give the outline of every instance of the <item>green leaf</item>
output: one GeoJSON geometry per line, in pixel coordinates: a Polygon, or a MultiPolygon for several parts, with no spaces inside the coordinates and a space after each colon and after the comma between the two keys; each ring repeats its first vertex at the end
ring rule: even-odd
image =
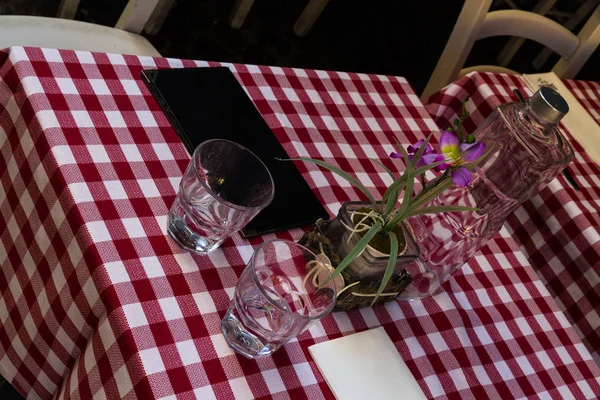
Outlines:
{"type": "Polygon", "coordinates": [[[363,193],[370,201],[374,207],[376,207],[376,203],[374,199],[365,186],[356,179],[344,171],[337,167],[321,160],[314,159],[302,157],[298,158],[288,159],[282,159],[276,158],[277,160],[282,161],[302,161],[311,162],[320,166],[332,172],[337,174],[341,177],[345,179],[353,185],[363,193]]]}
{"type": "MultiPolygon", "coordinates": [[[[395,218],[398,222],[404,218],[404,214],[407,212],[411,205],[413,199],[412,199],[414,184],[414,178],[413,171],[412,167],[406,171],[407,180],[401,207],[400,207],[395,218]]],[[[387,225],[388,228],[395,226],[396,223],[387,225]]]]}
{"type": "Polygon", "coordinates": [[[332,277],[334,277],[341,273],[367,246],[372,238],[381,230],[382,226],[382,222],[378,219],[373,226],[369,229],[359,241],[352,251],[349,252],[336,268],[332,274],[332,277]]]}
{"type": "Polygon", "coordinates": [[[412,216],[416,215],[436,213],[447,212],[458,212],[473,211],[477,211],[478,208],[467,207],[463,206],[437,206],[433,207],[425,207],[417,210],[413,212],[409,212],[407,216],[412,216]]]}
{"type": "Polygon", "coordinates": [[[390,175],[393,180],[397,179],[396,178],[392,171],[380,161],[372,158],[369,158],[369,160],[376,164],[380,166],[390,175]]]}
{"type": "Polygon", "coordinates": [[[455,126],[458,126],[456,127],[460,126],[461,121],[457,118],[455,118],[453,122],[455,126]]]}
{"type": "Polygon", "coordinates": [[[376,301],[384,290],[391,278],[395,268],[398,252],[398,241],[396,235],[392,232],[387,232],[390,239],[390,255],[385,272],[375,298],[372,303],[373,306],[376,301]]]}
{"type": "Polygon", "coordinates": [[[400,142],[394,136],[394,140],[398,148],[402,155],[407,168],[412,165],[412,163],[408,156],[407,152],[406,151],[400,142]]]}
{"type": "Polygon", "coordinates": [[[451,132],[454,133],[454,128],[450,127],[449,126],[446,130],[451,132]]]}
{"type": "MultiPolygon", "coordinates": [[[[384,202],[394,189],[395,190],[400,189],[399,193],[403,190],[406,180],[406,173],[405,173],[397,179],[386,191],[383,197],[384,202]]],[[[414,176],[417,176],[423,174],[428,171],[436,167],[445,163],[444,161],[434,163],[418,168],[414,171],[414,176]]]]}
{"type": "Polygon", "coordinates": [[[384,218],[386,218],[394,209],[398,201],[399,194],[401,190],[394,190],[391,194],[387,200],[385,214],[384,213],[384,218]]]}

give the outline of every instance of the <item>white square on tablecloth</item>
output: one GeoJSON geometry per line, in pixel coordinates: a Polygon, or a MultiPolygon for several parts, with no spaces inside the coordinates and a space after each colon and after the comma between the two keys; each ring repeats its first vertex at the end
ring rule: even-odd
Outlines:
{"type": "Polygon", "coordinates": [[[218,268],[230,267],[230,265],[224,255],[223,250],[219,248],[209,253],[208,256],[215,267],[218,268]]]}
{"type": "Polygon", "coordinates": [[[268,387],[271,394],[273,394],[284,391],[286,390],[285,386],[281,378],[279,371],[276,369],[270,369],[272,370],[263,371],[262,374],[268,387]]]}
{"type": "Polygon", "coordinates": [[[322,188],[329,187],[330,185],[325,176],[320,170],[316,170],[318,171],[309,171],[309,174],[317,188],[322,188]]]}
{"type": "Polygon", "coordinates": [[[108,241],[112,241],[112,238],[104,222],[105,221],[94,221],[86,223],[86,226],[89,232],[93,242],[96,243],[108,241]]]}
{"type": "Polygon", "coordinates": [[[112,200],[127,199],[128,196],[123,185],[121,181],[117,180],[111,181],[105,181],[103,182],[109,196],[112,200]]]}
{"type": "Polygon", "coordinates": [[[137,110],[136,113],[139,119],[142,126],[145,127],[157,127],[158,125],[151,111],[141,111],[137,110]]]}
{"type": "Polygon", "coordinates": [[[60,127],[60,124],[53,110],[41,110],[36,113],[36,118],[40,124],[42,130],[44,130],[56,127],[60,127]]]}
{"type": "Polygon", "coordinates": [[[246,380],[244,376],[239,378],[229,380],[229,384],[232,390],[235,400],[250,400],[254,399],[254,398],[246,380]]]}
{"type": "Polygon", "coordinates": [[[25,92],[28,97],[34,94],[41,93],[45,92],[38,77],[36,76],[28,76],[21,79],[22,85],[25,92]]]}
{"type": "Polygon", "coordinates": [[[308,128],[315,128],[315,126],[310,116],[305,114],[299,114],[299,116],[304,126],[308,128]]]}
{"type": "Polygon", "coordinates": [[[484,326],[477,326],[473,328],[473,329],[475,333],[479,339],[482,345],[488,345],[493,343],[494,342],[490,336],[490,334],[484,326]]]}
{"type": "Polygon", "coordinates": [[[193,297],[200,312],[202,314],[212,313],[217,311],[216,307],[210,293],[206,292],[200,292],[195,294],[194,292],[193,297]]]}
{"type": "Polygon", "coordinates": [[[189,252],[185,252],[183,253],[178,253],[174,255],[175,258],[180,267],[182,272],[185,273],[198,271],[198,266],[196,262],[189,252]]]}
{"type": "Polygon", "coordinates": [[[120,111],[106,111],[104,112],[108,120],[109,124],[112,128],[120,128],[127,127],[127,124],[126,124],[120,111]]]}
{"type": "Polygon", "coordinates": [[[286,98],[291,101],[299,102],[299,98],[296,91],[292,88],[283,88],[283,91],[286,98]]]}
{"type": "Polygon", "coordinates": [[[494,362],[494,365],[498,371],[504,381],[510,381],[514,379],[514,376],[509,365],[503,360],[498,361],[494,362]]]}
{"type": "Polygon", "coordinates": [[[20,235],[21,231],[16,221],[14,214],[12,214],[6,226],[13,242],[15,242],[19,235],[20,235]]]}
{"type": "Polygon", "coordinates": [[[338,145],[343,154],[344,158],[351,159],[356,159],[357,157],[351,146],[349,144],[339,143],[338,145]]]}
{"type": "Polygon", "coordinates": [[[122,306],[122,308],[130,328],[134,328],[136,327],[149,325],[142,306],[140,303],[133,303],[131,304],[127,304],[122,306]]]}
{"type": "Polygon", "coordinates": [[[76,126],[80,128],[94,127],[94,124],[88,112],[84,110],[71,110],[71,113],[75,121],[76,126]]]}
{"type": "Polygon", "coordinates": [[[165,276],[165,273],[160,262],[158,258],[154,256],[149,256],[151,257],[146,257],[140,258],[140,261],[148,278],[151,278],[165,276]]]}
{"type": "MultiPolygon", "coordinates": [[[[4,246],[0,240],[0,264],[4,263],[5,259],[6,261],[7,254],[6,250],[4,246]]],[[[42,227],[39,229],[43,229],[43,225],[42,227]]]]}
{"type": "Polygon", "coordinates": [[[152,143],[152,146],[159,160],[173,160],[174,158],[172,154],[168,145],[169,144],[163,143],[152,143]]]}
{"type": "Polygon", "coordinates": [[[494,324],[500,335],[507,342],[513,339],[514,339],[514,337],[508,325],[504,321],[500,321],[494,324]]]}
{"type": "Polygon", "coordinates": [[[25,190],[22,195],[20,199],[20,203],[27,218],[29,218],[29,217],[35,206],[31,197],[29,194],[28,190],[25,190]]]}
{"type": "Polygon", "coordinates": [[[383,131],[383,130],[380,125],[376,118],[370,117],[366,117],[365,120],[371,130],[375,132],[379,132],[383,131]]]}
{"type": "Polygon", "coordinates": [[[99,163],[110,162],[110,159],[108,155],[104,146],[102,145],[86,145],[87,148],[94,163],[99,163]]]}
{"type": "Polygon", "coordinates": [[[51,150],[57,162],[58,166],[70,164],[75,164],[76,162],[75,158],[71,150],[70,146],[66,145],[59,146],[54,146],[51,150]]]}
{"type": "Polygon", "coordinates": [[[356,175],[356,177],[364,186],[369,187],[373,187],[375,186],[372,181],[368,174],[366,173],[361,172],[357,172],[356,175]]]}
{"type": "Polygon", "coordinates": [[[136,162],[143,161],[143,157],[141,155],[137,146],[138,145],[132,144],[121,144],[121,148],[124,154],[127,161],[130,162],[136,162]]]}
{"type": "Polygon", "coordinates": [[[79,92],[75,86],[73,80],[70,78],[56,78],[56,81],[62,94],[79,94],[79,92]]]}
{"type": "Polygon", "coordinates": [[[209,400],[216,400],[216,397],[213,390],[211,386],[205,386],[203,387],[194,389],[194,395],[196,399],[209,400]]]}
{"type": "Polygon", "coordinates": [[[235,354],[231,348],[227,343],[225,339],[223,334],[217,334],[215,335],[211,335],[210,338],[213,344],[213,346],[218,357],[223,358],[235,354]]]}
{"type": "Polygon", "coordinates": [[[149,198],[156,197],[160,197],[160,193],[153,179],[139,179],[137,181],[144,195],[144,197],[149,198]]]}
{"type": "Polygon", "coordinates": [[[72,183],[68,185],[68,189],[72,196],[75,203],[77,204],[85,202],[90,202],[95,201],[86,183],[84,182],[79,182],[77,183],[72,183]]]}
{"type": "Polygon", "coordinates": [[[158,300],[160,306],[163,312],[166,321],[169,321],[184,318],[179,305],[175,297],[170,297],[168,298],[164,298],[158,300]]]}
{"type": "Polygon", "coordinates": [[[117,385],[117,388],[119,392],[120,397],[123,398],[133,389],[133,387],[129,373],[127,369],[127,364],[123,364],[114,374],[113,376],[117,385]]]}
{"type": "Polygon", "coordinates": [[[454,384],[459,391],[462,390],[467,389],[469,388],[469,384],[465,375],[462,369],[456,369],[452,370],[449,370],[448,373],[450,376],[454,384]]]}
{"type": "Polygon", "coordinates": [[[549,370],[550,370],[554,367],[554,363],[553,362],[550,358],[548,354],[544,349],[543,351],[537,352],[535,354],[541,363],[544,369],[549,370]]]}
{"type": "Polygon", "coordinates": [[[154,219],[155,219],[157,225],[160,230],[161,234],[166,235],[167,235],[167,230],[168,216],[166,215],[155,215],[154,219]]]}
{"type": "Polygon", "coordinates": [[[259,89],[263,96],[265,100],[269,100],[274,101],[272,100],[277,100],[271,88],[267,86],[260,86],[259,89]]]}
{"type": "Polygon", "coordinates": [[[92,89],[96,95],[111,95],[110,89],[108,87],[104,79],[89,79],[89,82],[92,88],[92,89]]]}
{"type": "Polygon", "coordinates": [[[75,348],[75,344],[73,341],[62,327],[59,327],[59,328],[55,337],[61,343],[64,348],[68,353],[68,354],[72,354],[73,349],[75,348]]]}
{"type": "Polygon", "coordinates": [[[129,79],[121,79],[120,81],[127,95],[133,96],[137,95],[141,95],[141,92],[137,81],[129,79]]]}
{"type": "Polygon", "coordinates": [[[149,375],[165,371],[166,369],[163,362],[158,348],[155,347],[144,350],[140,350],[139,355],[141,360],[146,374],[149,375]]]}
{"type": "Polygon", "coordinates": [[[123,56],[124,55],[119,54],[109,53],[107,55],[110,61],[110,64],[117,65],[125,65],[127,64],[123,56]]]}
{"type": "Polygon", "coordinates": [[[105,268],[107,272],[112,283],[115,284],[125,282],[127,282],[131,280],[122,261],[116,261],[114,262],[110,262],[105,264],[105,268]]]}
{"type": "Polygon", "coordinates": [[[449,350],[449,349],[448,345],[446,341],[439,332],[432,332],[427,334],[428,337],[437,353],[441,353],[441,352],[449,350]]]}
{"type": "Polygon", "coordinates": [[[121,220],[126,230],[129,237],[134,238],[146,237],[145,231],[139,219],[137,218],[125,218],[121,220]]]}
{"type": "Polygon", "coordinates": [[[293,366],[296,373],[302,386],[307,386],[317,384],[317,381],[314,373],[308,362],[303,363],[295,364],[293,366]]]}
{"type": "Polygon", "coordinates": [[[176,345],[183,365],[185,366],[197,363],[199,363],[201,360],[195,344],[193,340],[189,340],[181,342],[177,342],[176,345]]]}

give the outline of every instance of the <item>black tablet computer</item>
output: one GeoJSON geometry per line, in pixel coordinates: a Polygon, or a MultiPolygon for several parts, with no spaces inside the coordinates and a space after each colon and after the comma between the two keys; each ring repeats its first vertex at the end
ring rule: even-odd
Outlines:
{"type": "Polygon", "coordinates": [[[241,144],[259,157],[265,164],[271,173],[275,186],[274,200],[250,222],[242,232],[245,237],[312,224],[319,218],[328,218],[328,214],[293,163],[279,161],[275,158],[290,158],[287,154],[235,77],[228,68],[197,68],[150,70],[142,71],[142,77],[191,155],[201,142],[211,139],[226,139],[241,144]]]}

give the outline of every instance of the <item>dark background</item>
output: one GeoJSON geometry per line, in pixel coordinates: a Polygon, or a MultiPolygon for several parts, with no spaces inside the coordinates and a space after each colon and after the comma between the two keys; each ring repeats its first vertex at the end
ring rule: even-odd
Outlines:
{"type": "MultiPolygon", "coordinates": [[[[368,1],[332,0],[306,37],[301,38],[294,35],[292,27],[309,0],[257,0],[240,30],[229,27],[229,15],[236,0],[178,0],[157,36],[146,36],[163,56],[169,57],[254,64],[260,64],[405,76],[418,94],[422,92],[452,30],[463,4],[462,0],[372,0],[368,1]]],[[[114,27],[128,0],[82,0],[75,19],[114,27]]],[[[0,14],[55,16],[60,0],[0,0],[0,14]]],[[[466,65],[496,64],[495,57],[506,42],[507,38],[491,38],[477,42],[466,65]]],[[[534,70],[531,63],[542,46],[527,41],[508,67],[524,73],[549,71],[559,57],[552,57],[541,71],[534,70]]],[[[600,50],[597,50],[579,74],[578,79],[600,81],[600,50]]],[[[9,384],[0,386],[0,400],[20,398],[9,384]]],[[[578,0],[561,0],[556,7],[562,11],[573,11],[580,5],[578,0]]],[[[515,0],[522,9],[530,10],[539,0],[515,0]]],[[[495,8],[506,7],[500,3],[495,8]]]]}
{"type": "MultiPolygon", "coordinates": [[[[406,77],[418,94],[423,89],[443,49],[463,5],[461,0],[375,0],[367,1],[331,0],[307,36],[302,38],[295,36],[291,28],[309,0],[257,0],[240,30],[229,27],[229,16],[235,0],[178,0],[157,36],[146,36],[163,56],[169,57],[231,62],[395,75],[406,77]]],[[[82,0],[76,19],[113,27],[128,0],[82,0]]],[[[13,14],[55,16],[60,0],[1,0],[0,14],[13,14]]],[[[496,64],[495,57],[508,39],[501,36],[477,42],[466,65],[496,64]]],[[[559,57],[551,58],[542,71],[534,70],[531,63],[542,46],[528,41],[521,49],[509,67],[523,73],[548,72],[559,57]]],[[[600,51],[596,51],[577,78],[600,81],[600,51]]],[[[576,0],[561,0],[556,7],[562,11],[574,11],[581,4],[576,0]]],[[[515,0],[524,9],[531,9],[539,0],[515,0]]],[[[495,8],[507,8],[502,2],[496,2],[495,8]]]]}

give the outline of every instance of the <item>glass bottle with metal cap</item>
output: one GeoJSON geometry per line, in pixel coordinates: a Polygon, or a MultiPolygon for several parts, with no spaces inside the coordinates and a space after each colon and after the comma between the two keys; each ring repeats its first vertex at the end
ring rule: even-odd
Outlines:
{"type": "Polygon", "coordinates": [[[506,218],[521,204],[532,197],[560,173],[573,158],[573,150],[557,128],[557,124],[569,110],[568,103],[555,91],[547,87],[539,89],[526,103],[510,103],[498,106],[474,133],[475,139],[486,143],[486,152],[483,158],[473,170],[471,183],[465,187],[453,185],[431,202],[430,206],[455,205],[472,207],[478,210],[470,212],[429,214],[413,217],[408,222],[412,228],[422,256],[407,270],[413,277],[414,284],[400,297],[410,300],[425,297],[436,292],[440,285],[500,231],[506,218]]]}

